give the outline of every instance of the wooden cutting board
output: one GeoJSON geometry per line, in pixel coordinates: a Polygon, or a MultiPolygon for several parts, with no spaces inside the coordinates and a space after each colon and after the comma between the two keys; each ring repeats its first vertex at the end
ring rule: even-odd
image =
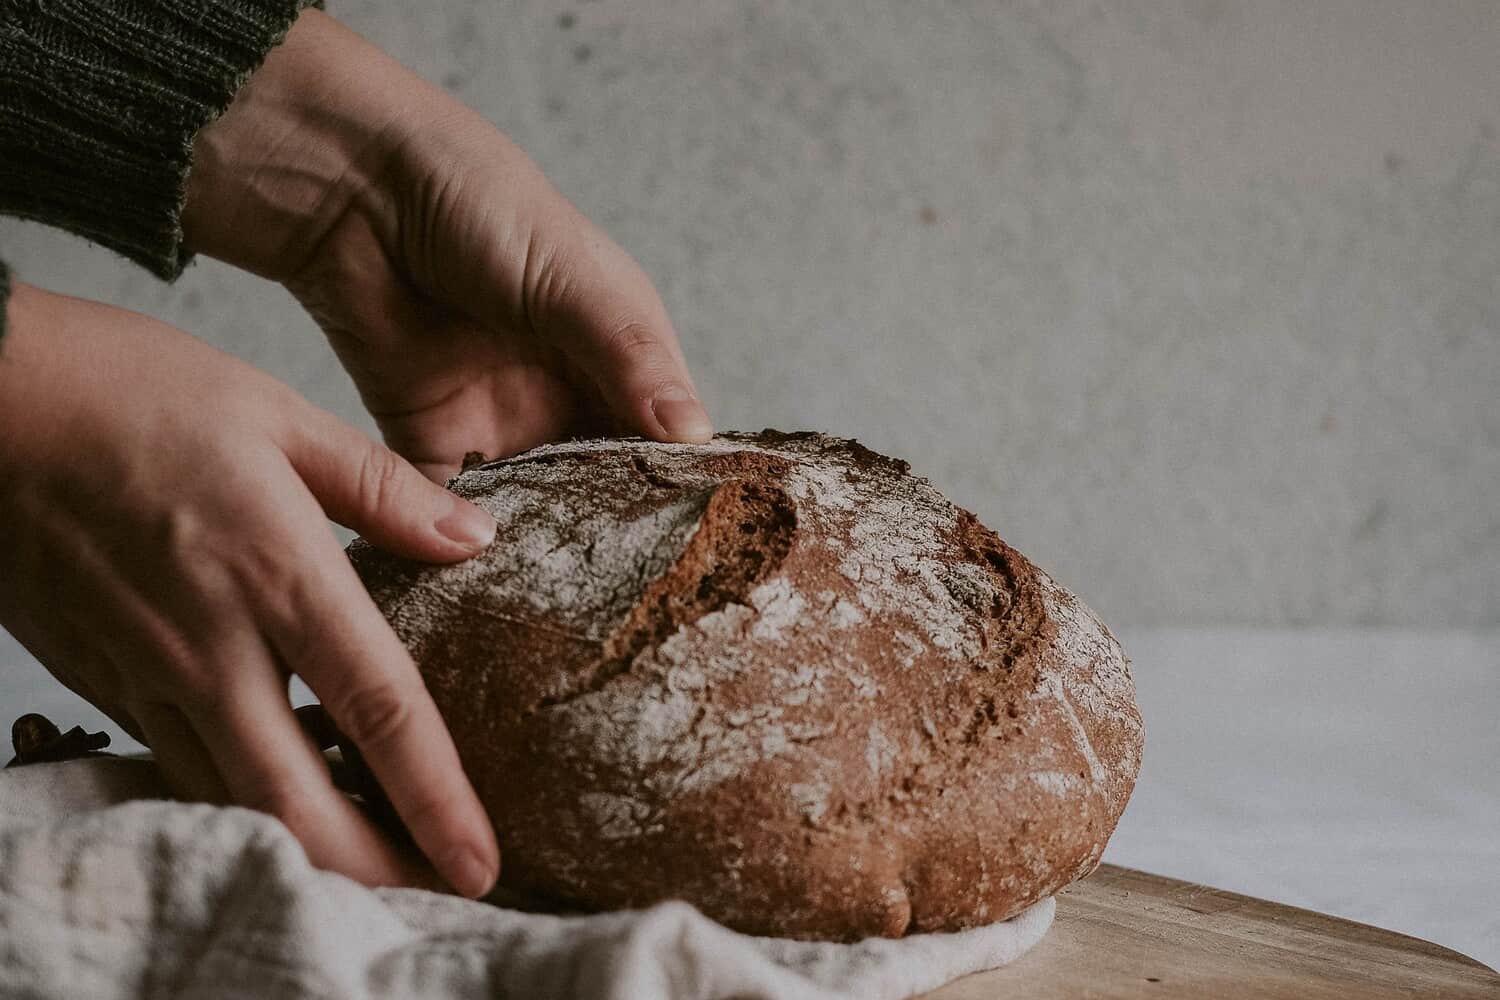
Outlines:
{"type": "Polygon", "coordinates": [[[1310,911],[1105,864],[1097,872],[1060,893],[1055,924],[1038,946],[1009,966],[963,979],[925,996],[924,1000],[1041,1000],[1125,998],[1227,998],[1231,1000],[1363,1000],[1419,997],[1500,1000],[1500,975],[1470,958],[1425,941],[1310,911]]]}

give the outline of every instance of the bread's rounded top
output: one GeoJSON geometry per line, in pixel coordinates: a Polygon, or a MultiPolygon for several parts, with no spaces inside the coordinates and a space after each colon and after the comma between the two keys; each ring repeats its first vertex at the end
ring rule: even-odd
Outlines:
{"type": "Polygon", "coordinates": [[[691,868],[670,888],[737,926],[766,930],[764,906],[782,908],[775,932],[827,923],[840,891],[787,868],[833,864],[822,850],[858,865],[880,892],[850,925],[882,932],[960,926],[1001,917],[1092,868],[1125,802],[1139,765],[1141,728],[1124,655],[1089,610],[902,463],[840,438],[768,432],[721,435],[703,446],[600,439],[553,445],[464,471],[450,487],[495,515],[497,540],[483,556],[453,567],[418,566],[356,542],[349,550],[357,569],[421,667],[506,845],[508,870],[531,888],[611,906],[650,901],[651,887],[609,858],[667,852],[691,868]],[[523,818],[527,811],[547,816],[546,835],[523,818]],[[956,868],[974,885],[943,889],[956,868]]]}

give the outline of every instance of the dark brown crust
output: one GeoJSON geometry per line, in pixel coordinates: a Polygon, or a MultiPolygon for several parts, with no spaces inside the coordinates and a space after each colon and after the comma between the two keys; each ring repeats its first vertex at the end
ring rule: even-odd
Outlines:
{"type": "Polygon", "coordinates": [[[838,438],[766,431],[688,447],[617,441],[566,443],[467,470],[452,486],[496,514],[499,532],[490,553],[458,568],[416,567],[356,541],[349,553],[371,592],[413,651],[501,838],[506,886],[591,908],[638,906],[683,897],[725,924],[751,933],[834,939],[958,929],[1006,918],[1093,869],[1134,785],[1144,738],[1123,651],[1090,611],[997,537],[895,461],[838,438]]]}

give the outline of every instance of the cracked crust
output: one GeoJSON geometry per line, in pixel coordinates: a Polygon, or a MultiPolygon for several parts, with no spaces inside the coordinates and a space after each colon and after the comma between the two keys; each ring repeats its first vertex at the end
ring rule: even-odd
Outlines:
{"type": "Polygon", "coordinates": [[[416,566],[355,541],[349,553],[370,591],[415,656],[504,846],[504,886],[586,908],[635,907],[678,896],[731,927],[752,933],[835,940],[965,928],[1006,918],[1093,869],[1134,785],[1144,738],[1125,658],[1116,640],[1084,605],[902,464],[835,437],[769,432],[725,435],[699,447],[624,440],[569,442],[467,469],[451,486],[497,517],[497,543],[483,556],[455,567],[416,566]]]}

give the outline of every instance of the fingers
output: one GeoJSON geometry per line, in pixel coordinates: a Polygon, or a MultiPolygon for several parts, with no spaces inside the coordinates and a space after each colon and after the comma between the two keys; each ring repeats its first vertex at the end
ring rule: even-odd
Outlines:
{"type": "Polygon", "coordinates": [[[299,424],[285,451],[293,466],[331,519],[355,530],[377,546],[406,557],[432,562],[453,562],[472,557],[492,543],[496,528],[494,519],[483,510],[434,483],[405,460],[325,411],[313,409],[299,424]]]}
{"type": "MultiPolygon", "coordinates": [[[[699,399],[665,308],[648,277],[629,255],[585,219],[529,165],[498,173],[493,183],[506,186],[490,200],[500,203],[515,202],[517,190],[526,189],[527,218],[464,228],[441,242],[443,298],[495,330],[525,324],[542,343],[555,347],[588,376],[623,429],[660,440],[702,442],[712,436],[713,426],[699,399]]],[[[473,218],[473,212],[455,212],[454,217],[473,218]]]]}
{"type": "MultiPolygon", "coordinates": [[[[492,536],[494,519],[430,482],[401,459],[319,410],[304,417],[296,441],[287,443],[287,455],[309,489],[280,497],[283,523],[301,525],[277,546],[297,554],[278,586],[255,588],[266,638],[281,662],[307,682],[342,733],[356,744],[412,836],[442,878],[460,892],[475,897],[491,889],[499,872],[499,850],[490,822],[462,768],[457,751],[410,655],[369,597],[330,531],[292,515],[300,502],[315,512],[314,495],[332,517],[359,530],[373,541],[404,554],[439,558],[443,517],[479,515],[492,536]]],[[[321,761],[297,726],[282,689],[256,711],[267,714],[275,700],[286,743],[302,748],[300,773],[262,775],[259,785],[285,789],[316,780],[325,792],[333,788],[321,761]]]]}
{"type": "Polygon", "coordinates": [[[163,703],[153,703],[135,707],[130,713],[173,793],[182,800],[223,804],[230,803],[231,797],[213,762],[211,755],[185,715],[175,706],[163,703]]]}
{"type": "Polygon", "coordinates": [[[537,305],[528,311],[539,335],[554,341],[591,377],[615,417],[628,429],[659,440],[702,442],[712,437],[713,426],[696,392],[666,312],[648,278],[627,254],[584,222],[578,241],[549,251],[533,250],[527,268],[537,305]]]}
{"type": "Polygon", "coordinates": [[[286,663],[308,683],[343,734],[357,745],[418,846],[446,881],[464,895],[479,896],[491,889],[499,872],[499,850],[490,822],[465,774],[452,740],[409,654],[367,594],[330,535],[324,543],[309,543],[308,563],[325,568],[294,596],[295,613],[275,615],[284,625],[272,638],[286,663]]]}
{"type": "MultiPolygon", "coordinates": [[[[260,658],[258,663],[239,663],[233,683],[215,703],[198,710],[192,721],[225,784],[228,800],[278,817],[303,846],[310,862],[317,867],[337,871],[368,885],[406,885],[420,880],[420,871],[400,855],[346,797],[335,788],[323,760],[297,724],[275,668],[264,649],[249,654],[260,658]]],[[[195,780],[184,771],[178,756],[176,780],[195,780]]]]}

